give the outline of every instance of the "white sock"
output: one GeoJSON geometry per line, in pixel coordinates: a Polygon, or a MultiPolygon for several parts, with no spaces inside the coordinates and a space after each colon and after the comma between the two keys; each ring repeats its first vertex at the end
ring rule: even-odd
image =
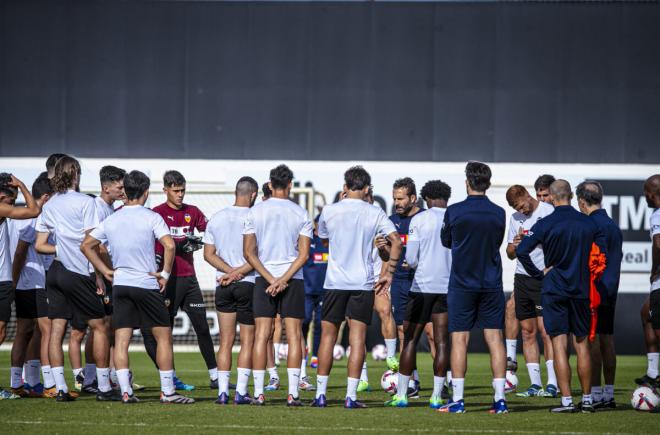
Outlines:
{"type": "Polygon", "coordinates": [[[660,353],[647,353],[648,362],[647,369],[647,376],[654,379],[658,377],[658,365],[660,358],[660,353]]]}
{"type": "Polygon", "coordinates": [[[11,388],[18,388],[22,386],[23,386],[23,375],[22,377],[23,368],[21,367],[11,367],[10,372],[11,376],[10,378],[10,382],[11,388]]]}
{"type": "MultiPolygon", "coordinates": [[[[408,385],[410,378],[410,376],[403,375],[400,371],[398,374],[398,381],[397,385],[408,385]]],[[[407,397],[407,389],[405,388],[398,388],[397,391],[397,397],[402,399],[407,397]]]]}
{"type": "Polygon", "coordinates": [[[218,396],[223,393],[229,394],[229,389],[230,371],[218,371],[218,396]]]}
{"type": "Polygon", "coordinates": [[[279,364],[280,359],[279,358],[279,351],[281,347],[281,343],[274,343],[274,359],[276,364],[279,364]]]}
{"type": "Polygon", "coordinates": [[[448,370],[446,376],[446,380],[447,384],[452,384],[452,374],[451,370],[448,370]]]}
{"type": "Polygon", "coordinates": [[[387,351],[387,357],[394,357],[396,354],[396,349],[397,339],[395,338],[393,339],[385,339],[385,344],[387,351]]]}
{"type": "Polygon", "coordinates": [[[435,376],[434,377],[434,386],[433,390],[432,397],[441,397],[442,388],[443,388],[445,381],[445,377],[435,376]]]}
{"type": "Polygon", "coordinates": [[[360,380],[368,383],[368,373],[366,360],[363,364],[360,377],[360,380]]]}
{"type": "Polygon", "coordinates": [[[517,347],[517,339],[507,339],[505,340],[506,344],[506,348],[507,358],[509,358],[513,361],[517,361],[517,355],[516,357],[517,347]]]}
{"type": "Polygon", "coordinates": [[[217,366],[216,368],[210,369],[208,371],[210,379],[210,380],[214,381],[218,379],[218,371],[217,366]]]}
{"type": "Polygon", "coordinates": [[[582,399],[582,401],[584,404],[589,403],[589,404],[593,403],[592,395],[590,394],[583,394],[582,399]]]}
{"type": "Polygon", "coordinates": [[[100,392],[107,392],[111,390],[110,379],[110,368],[97,368],[96,373],[98,384],[98,388],[100,392]]]}
{"type": "Polygon", "coordinates": [[[264,382],[265,370],[254,370],[252,371],[254,386],[254,397],[256,398],[264,393],[264,382]]]}
{"type": "Polygon", "coordinates": [[[602,386],[592,386],[591,391],[591,395],[595,403],[601,402],[603,398],[602,390],[602,386]]]}
{"type": "Polygon", "coordinates": [[[44,387],[45,389],[51,388],[56,385],[55,384],[55,380],[50,365],[45,365],[41,367],[42,374],[44,382],[43,381],[44,387]]]}
{"type": "MultiPolygon", "coordinates": [[[[494,401],[496,402],[505,398],[504,391],[505,383],[506,379],[504,378],[494,378],[492,383],[494,390],[494,401]]],[[[539,373],[539,377],[540,379],[540,375],[539,373]]]]}
{"type": "Polygon", "coordinates": [[[554,385],[555,387],[559,384],[557,384],[556,374],[554,368],[554,361],[552,360],[548,360],[544,363],[546,364],[547,374],[547,385],[554,385]]]}
{"type": "Polygon", "coordinates": [[[279,375],[277,369],[277,367],[272,367],[267,369],[269,374],[270,379],[277,379],[279,382],[279,375]]]}
{"type": "Polygon", "coordinates": [[[318,375],[316,376],[317,384],[316,398],[318,398],[322,395],[326,395],[327,393],[328,376],[318,375]]]}
{"type": "Polygon", "coordinates": [[[84,380],[83,384],[84,386],[91,385],[96,379],[96,365],[94,364],[86,364],[84,370],[84,380]]]}
{"type": "Polygon", "coordinates": [[[346,397],[351,399],[355,401],[356,399],[357,401],[357,387],[359,382],[359,378],[354,378],[348,377],[347,380],[347,388],[346,397]]]}
{"type": "MultiPolygon", "coordinates": [[[[602,400],[609,401],[614,399],[614,385],[605,385],[604,387],[602,400]]],[[[593,393],[593,388],[592,391],[593,393]]]]}
{"type": "Polygon", "coordinates": [[[287,368],[288,380],[288,394],[293,395],[294,398],[298,398],[298,390],[299,386],[300,374],[301,370],[298,368],[287,368]]]}
{"type": "Polygon", "coordinates": [[[174,370],[169,370],[165,371],[159,370],[161,387],[161,391],[166,395],[171,395],[175,393],[174,380],[174,370]]]}
{"type": "Polygon", "coordinates": [[[236,392],[243,396],[247,394],[247,390],[250,376],[252,370],[248,368],[242,368],[238,367],[237,370],[237,381],[236,392]]]}
{"type": "MultiPolygon", "coordinates": [[[[118,369],[120,370],[115,370],[117,378],[122,394],[127,393],[130,395],[133,395],[133,392],[130,379],[130,369],[118,369]]],[[[98,370],[103,370],[102,368],[98,370]]]]}
{"type": "Polygon", "coordinates": [[[52,367],[51,371],[55,380],[55,385],[56,383],[57,390],[66,393],[69,391],[67,386],[64,374],[64,367],[52,367]]]}
{"type": "Polygon", "coordinates": [[[40,380],[39,373],[40,375],[40,360],[29,360],[25,371],[26,373],[25,381],[28,385],[33,386],[38,384],[40,380]]]}
{"type": "Polygon", "coordinates": [[[76,377],[82,372],[83,372],[83,369],[81,368],[74,368],[76,369],[72,369],[73,377],[75,382],[76,377]]]}
{"type": "Polygon", "coordinates": [[[111,383],[117,385],[119,381],[117,371],[114,367],[112,368],[110,368],[110,373],[109,371],[110,379],[111,383]]]}
{"type": "Polygon", "coordinates": [[[573,403],[572,398],[571,396],[562,396],[561,401],[562,406],[568,406],[572,404],[573,403]]]}
{"type": "Polygon", "coordinates": [[[300,377],[301,379],[307,377],[307,370],[306,372],[307,366],[307,358],[304,358],[302,359],[300,377]]]}
{"type": "Polygon", "coordinates": [[[21,377],[22,379],[24,384],[28,383],[27,382],[27,373],[26,375],[27,369],[27,361],[25,361],[22,367],[21,377]]]}
{"type": "Polygon", "coordinates": [[[453,378],[452,380],[453,392],[453,402],[457,402],[463,399],[464,389],[464,378],[453,378]]]}
{"type": "Polygon", "coordinates": [[[531,384],[539,386],[542,386],[540,367],[539,363],[528,363],[526,364],[528,371],[528,372],[530,379],[531,384]]]}

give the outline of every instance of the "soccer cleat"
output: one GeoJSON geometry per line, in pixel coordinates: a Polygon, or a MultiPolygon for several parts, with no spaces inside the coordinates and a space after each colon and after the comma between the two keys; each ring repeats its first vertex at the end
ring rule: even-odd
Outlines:
{"type": "Polygon", "coordinates": [[[466,412],[463,398],[455,403],[452,399],[446,404],[440,407],[437,411],[444,413],[456,413],[458,414],[466,412]]]}
{"type": "Polygon", "coordinates": [[[320,396],[316,398],[312,401],[311,406],[312,407],[324,408],[327,407],[327,400],[325,395],[321,394],[320,396]]]}
{"type": "Polygon", "coordinates": [[[83,372],[80,372],[79,374],[75,376],[74,381],[74,386],[73,386],[76,391],[81,391],[83,387],[84,383],[84,376],[83,372]]]}
{"type": "Polygon", "coordinates": [[[575,413],[579,411],[572,402],[570,405],[564,406],[563,405],[559,407],[553,408],[550,409],[550,412],[555,413],[575,413]]]}
{"type": "Polygon", "coordinates": [[[231,390],[235,390],[236,388],[236,384],[229,382],[228,384],[228,388],[231,390]]]}
{"type": "Polygon", "coordinates": [[[125,394],[124,392],[121,398],[121,402],[124,404],[128,404],[137,403],[139,402],[139,399],[134,395],[130,395],[126,392],[125,394]]]}
{"type": "Polygon", "coordinates": [[[235,392],[234,400],[234,404],[237,405],[245,405],[252,404],[252,399],[248,392],[244,395],[242,395],[237,392],[235,392]]]}
{"type": "Polygon", "coordinates": [[[70,393],[65,393],[64,391],[60,390],[59,390],[56,397],[56,401],[59,402],[67,402],[74,401],[77,397],[70,393]]]}
{"type": "Polygon", "coordinates": [[[49,388],[44,388],[42,397],[47,398],[56,398],[57,394],[57,391],[56,386],[53,386],[49,388]]]}
{"type": "Polygon", "coordinates": [[[399,396],[395,395],[389,400],[384,403],[385,408],[386,407],[391,407],[404,408],[408,407],[408,401],[406,397],[400,398],[399,396]]]}
{"type": "Polygon", "coordinates": [[[299,389],[305,391],[315,391],[316,387],[310,382],[310,378],[308,376],[302,377],[299,382],[299,389]]]}
{"type": "Polygon", "coordinates": [[[22,398],[26,398],[29,397],[29,392],[23,387],[25,386],[21,386],[17,388],[11,388],[10,391],[13,394],[18,396],[22,398]]]}
{"type": "Polygon", "coordinates": [[[43,396],[44,389],[43,384],[39,383],[37,385],[31,386],[27,384],[25,384],[25,388],[28,394],[29,399],[30,398],[42,398],[43,396]]]}
{"type": "Polygon", "coordinates": [[[20,399],[21,397],[6,390],[2,389],[0,389],[0,400],[13,400],[20,399]]]}
{"type": "Polygon", "coordinates": [[[368,382],[363,380],[360,380],[357,387],[357,392],[369,392],[372,390],[371,389],[368,382]]]}
{"type": "Polygon", "coordinates": [[[443,399],[441,397],[433,396],[429,398],[429,404],[430,408],[435,409],[439,409],[445,403],[443,399]]]}
{"type": "Polygon", "coordinates": [[[214,390],[218,389],[218,380],[217,378],[215,379],[210,379],[209,386],[210,389],[214,390]]]}
{"type": "Polygon", "coordinates": [[[583,413],[594,413],[596,410],[594,406],[591,402],[579,402],[576,408],[583,413]]]}
{"type": "Polygon", "coordinates": [[[215,404],[222,405],[227,405],[229,401],[228,394],[224,392],[220,394],[215,402],[215,404]]]}
{"type": "Polygon", "coordinates": [[[660,376],[659,376],[654,379],[653,379],[646,374],[639,378],[637,378],[633,381],[638,385],[643,386],[648,386],[652,388],[659,388],[660,386],[660,376]]]}
{"type": "Polygon", "coordinates": [[[318,368],[318,357],[314,356],[311,359],[310,363],[310,367],[313,368],[318,368]]]}
{"type": "Polygon", "coordinates": [[[441,391],[441,395],[440,396],[443,401],[448,400],[450,399],[449,388],[448,389],[447,385],[444,385],[441,391]]]}
{"type": "Polygon", "coordinates": [[[173,380],[174,380],[175,390],[182,391],[191,391],[195,390],[195,386],[187,384],[182,381],[177,377],[175,376],[173,380]]]}
{"type": "Polygon", "coordinates": [[[505,414],[509,412],[508,408],[504,399],[501,399],[496,402],[493,402],[492,406],[489,410],[490,415],[491,414],[505,414]]]}
{"type": "Polygon", "coordinates": [[[97,381],[96,380],[91,383],[92,384],[83,385],[80,391],[80,392],[92,395],[95,395],[99,393],[97,381]]]}
{"type": "Polygon", "coordinates": [[[517,371],[518,366],[517,361],[512,359],[509,357],[507,357],[507,369],[505,369],[514,373],[517,371]]]}
{"type": "Polygon", "coordinates": [[[99,391],[96,395],[96,400],[99,401],[118,401],[122,400],[122,396],[120,392],[111,389],[110,391],[104,392],[99,391]]]}
{"type": "Polygon", "coordinates": [[[367,406],[363,403],[356,400],[351,399],[350,397],[346,397],[344,405],[344,408],[349,409],[358,409],[367,408],[367,406]]]}
{"type": "Polygon", "coordinates": [[[517,397],[527,398],[530,397],[544,397],[544,393],[545,393],[542,387],[538,385],[532,384],[526,391],[517,393],[516,394],[517,397]]]}
{"type": "Polygon", "coordinates": [[[611,400],[603,400],[594,404],[593,406],[596,410],[597,411],[603,411],[612,410],[617,408],[616,403],[614,399],[609,399],[611,400]]]}
{"type": "Polygon", "coordinates": [[[393,356],[386,358],[386,364],[389,370],[396,372],[398,371],[399,367],[399,362],[397,358],[393,356]]]}
{"type": "Polygon", "coordinates": [[[191,398],[175,393],[170,395],[166,395],[161,391],[160,398],[160,403],[167,404],[191,404],[195,402],[193,398],[191,398]]]}
{"type": "Polygon", "coordinates": [[[252,405],[261,406],[265,406],[266,402],[265,397],[263,394],[260,394],[259,396],[253,399],[252,404],[252,405]]]}
{"type": "Polygon", "coordinates": [[[543,396],[543,397],[550,398],[556,398],[558,395],[558,390],[556,386],[552,384],[548,384],[545,389],[543,396]]]}
{"type": "Polygon", "coordinates": [[[279,389],[280,387],[280,382],[279,378],[270,378],[269,382],[264,388],[265,391],[275,391],[279,389]]]}
{"type": "Polygon", "coordinates": [[[287,407],[298,407],[302,406],[302,404],[299,398],[294,397],[292,394],[289,394],[287,398],[287,407]]]}
{"type": "Polygon", "coordinates": [[[407,390],[407,397],[413,399],[417,399],[420,397],[419,392],[420,391],[419,384],[418,382],[414,382],[414,386],[412,387],[409,386],[407,390]]]}
{"type": "Polygon", "coordinates": [[[146,386],[139,384],[136,383],[132,383],[131,386],[134,392],[135,391],[141,391],[145,389],[146,387],[146,386]]]}

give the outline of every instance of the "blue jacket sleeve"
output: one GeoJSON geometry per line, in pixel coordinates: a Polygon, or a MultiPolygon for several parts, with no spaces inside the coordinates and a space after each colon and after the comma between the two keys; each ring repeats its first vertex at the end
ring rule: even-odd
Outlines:
{"type": "Polygon", "coordinates": [[[608,251],[606,257],[606,269],[600,281],[597,285],[599,289],[602,288],[609,299],[613,299],[617,296],[622,258],[622,232],[618,230],[611,232],[609,239],[608,251]]]}
{"type": "Polygon", "coordinates": [[[530,276],[539,279],[543,279],[544,273],[536,267],[531,258],[530,254],[543,239],[543,228],[540,221],[531,228],[529,235],[523,238],[523,239],[516,249],[516,255],[519,262],[530,276]]]}
{"type": "Polygon", "coordinates": [[[449,215],[449,210],[448,208],[444,215],[443,224],[441,230],[441,240],[442,244],[445,248],[452,249],[452,244],[451,229],[449,215]]]}

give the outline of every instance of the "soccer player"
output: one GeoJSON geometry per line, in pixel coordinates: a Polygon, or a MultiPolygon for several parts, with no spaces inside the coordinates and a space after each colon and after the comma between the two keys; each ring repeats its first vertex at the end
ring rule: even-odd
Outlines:
{"type": "Polygon", "coordinates": [[[550,193],[550,187],[552,183],[556,180],[554,176],[549,174],[543,174],[536,179],[534,186],[535,191],[537,200],[552,205],[552,201],[550,193]]]}
{"type": "Polygon", "coordinates": [[[519,261],[530,276],[543,281],[541,303],[543,310],[543,321],[547,333],[552,339],[555,364],[561,397],[561,406],[550,410],[557,413],[576,412],[594,412],[591,390],[591,365],[590,348],[588,338],[591,318],[589,294],[590,284],[589,257],[595,242],[603,254],[607,256],[607,245],[593,220],[573,208],[570,204],[572,193],[569,183],[564,180],[556,180],[550,187],[550,192],[555,208],[554,212],[533,225],[516,250],[519,261]],[[568,342],[570,333],[573,335],[573,343],[577,356],[578,373],[583,393],[582,400],[576,407],[572,402],[570,385],[570,368],[568,358],[568,342]],[[544,270],[538,269],[530,255],[539,244],[543,246],[544,270]]]}
{"type": "Polygon", "coordinates": [[[280,165],[270,171],[269,187],[272,191],[272,197],[252,207],[247,215],[243,232],[243,249],[244,257],[257,273],[253,298],[253,309],[255,320],[255,341],[253,351],[254,405],[265,405],[265,398],[263,392],[267,353],[267,344],[272,332],[273,320],[278,312],[284,320],[287,332],[288,346],[287,368],[288,378],[288,389],[287,406],[301,406],[298,394],[302,359],[301,336],[302,321],[305,317],[303,273],[302,268],[309,255],[309,249],[313,233],[312,224],[304,209],[290,200],[289,196],[292,185],[293,173],[286,165],[280,165]]]}
{"type": "MultiPolygon", "coordinates": [[[[171,170],[164,173],[163,181],[163,190],[167,197],[166,202],[153,209],[156,213],[160,214],[170,229],[170,233],[176,244],[176,255],[172,275],[167,284],[166,298],[169,302],[170,318],[172,327],[178,310],[183,309],[189,317],[197,336],[199,348],[207,367],[210,379],[210,388],[214,389],[218,388],[217,365],[212,341],[206,316],[205,303],[195,273],[193,261],[193,252],[202,246],[201,241],[198,243],[190,239],[194,234],[195,229],[200,232],[206,231],[207,220],[203,213],[196,207],[183,202],[186,191],[186,181],[183,175],[177,171],[171,170]]],[[[152,336],[148,332],[144,337],[145,346],[152,360],[156,362],[156,344],[152,336]]],[[[194,386],[186,384],[175,376],[176,389],[188,391],[193,390],[194,386]]],[[[157,262],[162,254],[160,245],[156,244],[157,262]]]]}
{"type": "MultiPolygon", "coordinates": [[[[440,237],[441,229],[451,190],[447,184],[439,180],[426,182],[420,193],[426,203],[428,210],[413,217],[410,223],[405,261],[415,272],[413,283],[409,295],[404,324],[404,335],[403,350],[400,357],[400,366],[397,385],[407,385],[416,362],[416,347],[426,324],[431,322],[434,329],[435,351],[434,364],[434,389],[429,402],[432,409],[438,409],[444,404],[441,397],[449,364],[447,318],[447,292],[452,260],[451,251],[443,246],[440,237]]],[[[403,388],[384,406],[408,407],[407,389],[403,388]]]]}
{"type": "Polygon", "coordinates": [[[601,299],[597,311],[596,341],[591,345],[592,369],[592,397],[595,408],[604,410],[617,408],[614,398],[614,385],[616,369],[616,354],[614,346],[614,317],[619,284],[622,258],[622,233],[619,227],[608,215],[602,207],[603,190],[601,184],[595,181],[586,181],[579,184],[576,189],[576,194],[580,211],[589,216],[596,224],[600,232],[604,234],[607,245],[607,264],[601,278],[595,284],[601,299]],[[601,370],[606,384],[601,388],[601,370]]]}
{"type": "Polygon", "coordinates": [[[132,171],[124,177],[126,203],[120,211],[109,216],[88,234],[81,245],[81,250],[105,279],[112,283],[114,296],[113,323],[115,330],[115,346],[114,359],[121,391],[121,402],[127,404],[139,402],[133,392],[130,379],[128,349],[134,328],[150,329],[157,342],[157,363],[160,371],[161,387],[160,402],[170,404],[191,404],[194,400],[175,393],[170,321],[163,294],[170,276],[174,260],[175,244],[161,216],[145,207],[150,183],[149,178],[140,171],[132,171]],[[154,255],[155,240],[159,241],[163,249],[163,260],[162,271],[158,273],[154,255]],[[112,269],[97,253],[100,243],[106,243],[112,255],[112,269]]]}
{"type": "Polygon", "coordinates": [[[78,161],[72,157],[64,156],[57,161],[51,181],[56,194],[45,205],[36,225],[37,234],[35,245],[37,252],[44,254],[57,254],[57,259],[53,262],[47,277],[49,312],[49,317],[52,321],[49,345],[49,356],[58,392],[57,397],[58,402],[72,401],[76,397],[70,394],[64,377],[62,341],[66,330],[68,320],[75,316],[87,324],[94,332],[94,351],[99,391],[96,398],[101,401],[118,399],[112,391],[109,378],[109,354],[108,327],[104,320],[105,315],[103,303],[94,281],[89,274],[90,265],[87,259],[80,251],[80,244],[86,234],[99,224],[95,211],[94,199],[78,192],[81,170],[78,161]],[[56,246],[48,242],[50,234],[54,235],[56,246]]]}
{"type": "Polygon", "coordinates": [[[65,154],[59,153],[52,153],[47,159],[45,164],[47,173],[48,179],[52,179],[54,175],[54,169],[57,162],[63,157],[69,157],[65,154]]]}
{"type": "Polygon", "coordinates": [[[232,348],[236,334],[236,323],[240,324],[240,350],[237,362],[238,379],[233,403],[238,405],[251,403],[251,398],[247,391],[252,365],[252,350],[254,339],[254,318],[252,310],[252,303],[255,276],[252,268],[243,257],[243,225],[249,209],[254,205],[258,192],[258,185],[252,177],[241,177],[236,184],[234,205],[218,212],[209,220],[204,236],[204,259],[216,269],[216,285],[215,301],[220,331],[220,347],[217,354],[218,374],[218,398],[215,404],[226,405],[229,401],[229,383],[232,361],[232,348]]]}
{"type": "MultiPolygon", "coordinates": [[[[9,321],[11,316],[11,306],[14,299],[14,286],[12,272],[10,245],[10,233],[7,218],[22,220],[36,217],[42,209],[22,181],[10,174],[0,172],[0,345],[4,342],[6,335],[6,325],[9,321]],[[27,207],[16,207],[15,203],[19,189],[25,199],[27,207]]],[[[7,399],[16,399],[20,396],[0,388],[0,400],[7,399]]]]}
{"type": "Polygon", "coordinates": [[[319,366],[317,372],[317,394],[311,405],[315,407],[327,407],[327,384],[333,361],[333,350],[341,323],[347,318],[349,329],[349,342],[352,350],[348,362],[348,372],[347,389],[344,407],[350,409],[367,407],[357,400],[357,389],[365,354],[365,343],[367,327],[371,322],[375,293],[385,292],[392,282],[392,276],[401,254],[401,241],[395,227],[380,207],[369,204],[366,199],[372,179],[365,169],[359,166],[354,166],[345,171],[343,192],[347,193],[345,199],[324,207],[319,220],[318,234],[329,246],[328,268],[324,285],[326,293],[324,297],[321,344],[319,350],[319,366]],[[372,248],[376,234],[385,234],[391,245],[389,266],[383,268],[378,278],[374,274],[372,259],[372,248]]]}
{"type": "MultiPolygon", "coordinates": [[[[518,397],[556,397],[557,391],[551,340],[547,335],[543,326],[541,295],[542,280],[530,277],[518,260],[514,277],[514,289],[513,294],[516,319],[522,327],[523,345],[523,351],[531,384],[525,392],[518,393],[518,397]],[[544,391],[541,377],[539,350],[537,339],[537,331],[541,335],[544,345],[548,382],[544,391]]],[[[515,250],[534,224],[554,211],[553,207],[547,203],[536,200],[530,195],[526,188],[520,185],[514,185],[507,190],[506,197],[508,204],[516,211],[510,219],[506,252],[510,260],[516,259],[515,250]]],[[[537,246],[531,255],[533,261],[537,268],[544,268],[542,247],[537,246]]]]}
{"type": "Polygon", "coordinates": [[[489,412],[498,414],[508,412],[504,394],[506,361],[502,334],[505,306],[502,279],[502,267],[499,249],[504,237],[505,225],[505,213],[502,208],[492,203],[485,194],[490,185],[491,171],[488,165],[478,162],[470,162],[465,166],[467,199],[447,207],[441,232],[442,245],[452,250],[452,263],[447,295],[448,315],[448,328],[451,335],[451,358],[453,399],[439,409],[440,412],[465,413],[464,397],[464,378],[467,366],[467,348],[471,329],[476,325],[483,329],[484,337],[490,352],[491,368],[493,373],[494,401],[489,412]]]}

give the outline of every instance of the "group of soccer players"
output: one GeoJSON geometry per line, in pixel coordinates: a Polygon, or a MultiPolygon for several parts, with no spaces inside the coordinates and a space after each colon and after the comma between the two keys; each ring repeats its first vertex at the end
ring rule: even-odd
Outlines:
{"type": "MultiPolygon", "coordinates": [[[[379,315],[387,349],[387,367],[398,371],[398,391],[385,406],[407,407],[409,397],[418,397],[419,379],[416,373],[416,349],[423,332],[428,336],[432,352],[434,376],[430,407],[444,413],[465,413],[464,388],[470,330],[480,327],[490,352],[494,394],[490,413],[506,413],[507,373],[517,370],[516,346],[518,331],[522,330],[523,352],[532,385],[518,396],[561,397],[561,405],[552,412],[585,412],[614,408],[615,354],[613,344],[614,310],[619,283],[622,233],[601,207],[603,192],[599,183],[587,180],[575,188],[580,212],[570,206],[573,194],[569,183],[544,174],[535,183],[536,199],[521,185],[510,186],[505,199],[515,211],[510,220],[506,251],[508,258],[517,261],[513,295],[506,304],[503,291],[500,248],[505,236],[505,211],[487,198],[492,171],[485,163],[469,162],[465,168],[467,199],[450,205],[451,187],[439,180],[428,181],[419,192],[426,209],[421,208],[414,182],[409,178],[398,179],[392,188],[396,213],[389,217],[374,202],[369,172],[357,165],[346,170],[340,200],[324,207],[313,223],[304,209],[290,199],[293,173],[285,164],[271,170],[262,202],[256,202],[260,186],[249,176],[237,180],[234,203],[207,220],[201,210],[184,202],[186,179],[177,171],[166,171],[163,182],[167,201],[151,210],[145,207],[151,182],[144,173],[106,166],[100,172],[101,194],[95,198],[79,192],[80,163],[68,155],[53,155],[29,192],[24,184],[9,174],[0,174],[0,342],[15,299],[18,322],[12,355],[11,391],[2,391],[2,397],[47,396],[64,403],[78,397],[65,382],[62,343],[69,324],[73,327],[69,345],[75,377],[96,399],[138,403],[127,351],[134,330],[140,329],[147,351],[160,374],[162,403],[187,404],[195,401],[175,391],[195,389],[175,376],[171,329],[178,309],[183,309],[191,319],[218,403],[266,405],[265,391],[279,388],[272,343],[276,323],[283,319],[287,337],[288,407],[302,406],[299,389],[316,390],[311,407],[328,407],[327,388],[341,326],[346,321],[350,348],[344,408],[365,408],[356,393],[367,390],[365,354],[366,332],[375,311],[379,315]],[[193,251],[203,248],[205,260],[217,270],[215,302],[220,328],[220,347],[216,356],[205,315],[206,310],[193,265],[193,251]],[[320,322],[316,387],[306,378],[306,332],[313,311],[320,322]],[[569,341],[576,350],[582,400],[574,406],[570,388],[569,341]],[[229,397],[232,350],[238,323],[240,345],[234,398],[229,397]],[[325,263],[322,287],[313,299],[306,296],[306,287],[322,285],[317,278],[302,272],[312,263],[325,263]],[[542,384],[537,333],[543,339],[548,381],[542,384]],[[80,345],[87,330],[86,368],[81,367],[80,345]],[[27,206],[13,206],[19,189],[27,206]],[[397,334],[400,342],[400,360],[396,360],[397,334]],[[252,376],[252,395],[247,389],[252,376]]],[[[656,334],[655,347],[660,334],[660,242],[660,174],[649,177],[644,188],[649,206],[653,207],[652,232],[654,255],[649,321],[656,334]]],[[[654,385],[657,380],[657,352],[654,369],[638,381],[654,385]]]]}

